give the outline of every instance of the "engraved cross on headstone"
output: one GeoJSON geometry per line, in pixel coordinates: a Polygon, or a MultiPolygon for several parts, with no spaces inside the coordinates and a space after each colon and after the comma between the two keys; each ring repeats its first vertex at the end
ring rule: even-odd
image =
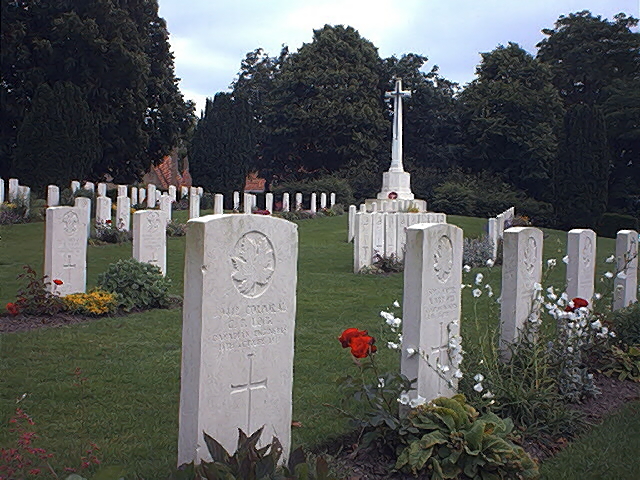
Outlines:
{"type": "Polygon", "coordinates": [[[449,348],[448,341],[448,335],[445,335],[447,328],[441,320],[440,325],[440,332],[438,345],[431,348],[431,354],[430,356],[436,360],[433,366],[437,370],[438,376],[438,390],[437,394],[438,396],[442,395],[447,385],[447,381],[443,377],[444,373],[440,370],[438,365],[447,366],[449,365],[448,348],[449,348]]]}
{"type": "Polygon", "coordinates": [[[67,254],[67,260],[65,264],[63,264],[63,268],[65,269],[67,276],[66,280],[69,284],[71,281],[71,271],[76,267],[76,263],[70,263],[72,262],[71,258],[71,254],[67,254]]]}
{"type": "Polygon", "coordinates": [[[389,171],[395,171],[404,172],[402,160],[403,155],[402,146],[402,98],[411,98],[411,91],[402,91],[402,79],[396,77],[395,90],[385,93],[385,98],[393,98],[394,106],[393,132],[392,145],[392,159],[389,171]]]}
{"type": "Polygon", "coordinates": [[[249,358],[249,374],[247,383],[237,384],[231,384],[231,395],[248,392],[248,404],[247,424],[245,432],[249,435],[252,433],[251,428],[252,397],[252,392],[255,390],[267,388],[267,378],[260,380],[253,380],[253,363],[254,353],[250,353],[246,356],[249,358]]]}

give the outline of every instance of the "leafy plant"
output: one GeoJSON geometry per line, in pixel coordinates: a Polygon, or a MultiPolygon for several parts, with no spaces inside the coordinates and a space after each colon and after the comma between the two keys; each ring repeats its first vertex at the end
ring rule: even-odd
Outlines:
{"type": "Polygon", "coordinates": [[[120,230],[114,227],[111,222],[105,224],[100,224],[96,223],[94,232],[92,235],[92,240],[98,240],[96,241],[112,244],[118,244],[132,241],[132,234],[130,231],[120,230]]]}
{"type": "Polygon", "coordinates": [[[6,225],[22,223],[26,222],[25,215],[26,209],[23,207],[14,203],[5,202],[0,205],[0,225],[6,225]]]}
{"type": "Polygon", "coordinates": [[[86,315],[93,315],[97,316],[115,312],[118,305],[118,301],[115,294],[98,289],[96,289],[88,293],[77,293],[68,295],[62,298],[67,310],[72,313],[86,315]]]}
{"type": "Polygon", "coordinates": [[[488,236],[484,235],[479,238],[471,238],[465,237],[463,241],[463,264],[473,267],[484,267],[488,259],[493,259],[493,241],[488,236]]]}
{"type": "Polygon", "coordinates": [[[159,267],[132,259],[122,259],[108,266],[107,271],[100,274],[97,280],[97,285],[100,289],[116,294],[119,306],[128,312],[135,308],[140,309],[163,308],[168,307],[170,299],[169,294],[170,279],[163,276],[159,267]]]}
{"type": "MultiPolygon", "coordinates": [[[[17,276],[27,284],[17,292],[17,299],[14,305],[22,313],[33,315],[54,315],[65,309],[62,299],[56,294],[49,291],[48,287],[52,282],[48,281],[46,276],[39,277],[34,269],[28,265],[24,265],[25,272],[17,276]]],[[[61,285],[63,282],[57,278],[53,280],[54,285],[61,285]]]]}
{"type": "Polygon", "coordinates": [[[523,449],[512,442],[509,437],[513,429],[513,422],[509,419],[503,419],[492,413],[481,414],[466,402],[464,395],[456,395],[451,398],[440,397],[427,404],[419,406],[410,412],[400,432],[400,437],[405,446],[400,450],[395,468],[405,471],[411,471],[415,476],[420,472],[430,472],[432,479],[494,479],[509,478],[534,479],[539,477],[537,465],[523,449]]]}
{"type": "Polygon", "coordinates": [[[360,272],[363,274],[385,274],[402,272],[404,269],[404,261],[402,260],[394,254],[387,256],[376,253],[374,257],[372,265],[363,267],[360,272]]]}
{"type": "Polygon", "coordinates": [[[610,377],[614,376],[621,380],[629,379],[635,382],[640,382],[640,346],[618,347],[612,344],[610,353],[606,356],[606,360],[601,370],[604,374],[610,377]]]}
{"type": "Polygon", "coordinates": [[[178,237],[186,235],[186,230],[187,226],[185,223],[181,223],[174,221],[172,221],[167,224],[166,232],[167,236],[172,237],[178,237]]]}
{"type": "Polygon", "coordinates": [[[628,345],[640,345],[640,302],[636,302],[629,306],[618,310],[612,313],[610,319],[617,336],[620,341],[628,345]]]}

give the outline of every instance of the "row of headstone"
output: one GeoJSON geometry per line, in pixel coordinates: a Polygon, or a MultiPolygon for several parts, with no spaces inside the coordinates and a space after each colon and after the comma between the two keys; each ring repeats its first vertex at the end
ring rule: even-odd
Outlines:
{"type": "Polygon", "coordinates": [[[416,212],[422,213],[427,212],[427,204],[425,200],[416,199],[410,200],[386,199],[387,200],[375,199],[377,200],[369,199],[365,201],[365,209],[369,212],[395,212],[399,213],[416,212]]]}
{"type": "Polygon", "coordinates": [[[365,211],[355,212],[355,206],[351,206],[349,210],[349,224],[352,225],[354,238],[354,273],[358,273],[362,268],[373,265],[376,256],[389,257],[393,256],[399,260],[403,260],[406,240],[406,228],[412,225],[420,223],[446,223],[446,214],[429,212],[425,213],[375,212],[370,213],[365,211]]]}
{"type": "MultiPolygon", "coordinates": [[[[9,202],[25,208],[25,212],[24,216],[28,218],[31,198],[31,191],[30,187],[19,184],[19,180],[14,178],[8,179],[8,184],[6,200],[9,202]]],[[[5,202],[5,184],[4,179],[0,178],[0,203],[5,202]]]]}
{"type": "Polygon", "coordinates": [[[489,239],[492,241],[493,249],[492,260],[496,259],[499,241],[503,239],[504,232],[505,228],[509,228],[515,216],[515,207],[510,207],[510,208],[499,214],[495,217],[488,219],[487,231],[489,239]]]}
{"type": "MultiPolygon", "coordinates": [[[[318,204],[318,197],[316,193],[311,193],[309,201],[309,210],[313,213],[317,212],[318,205],[320,209],[330,208],[334,206],[336,202],[336,194],[331,192],[327,198],[327,193],[323,192],[320,195],[318,204]],[[326,203],[329,198],[329,204],[326,203]]],[[[258,203],[257,199],[257,195],[245,192],[243,197],[242,208],[243,213],[250,213],[256,208],[258,203]]],[[[265,210],[274,213],[274,194],[270,192],[264,193],[265,199],[265,210]]],[[[283,192],[281,202],[281,211],[286,212],[291,211],[290,193],[283,192]]],[[[304,209],[303,200],[303,194],[299,192],[295,194],[295,201],[293,207],[294,210],[299,211],[304,209]]],[[[240,196],[240,192],[233,192],[233,211],[241,211],[240,196]]]]}

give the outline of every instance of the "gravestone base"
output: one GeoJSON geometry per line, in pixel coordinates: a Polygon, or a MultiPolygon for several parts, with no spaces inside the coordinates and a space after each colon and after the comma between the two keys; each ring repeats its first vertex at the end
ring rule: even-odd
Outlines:
{"type": "Polygon", "coordinates": [[[410,181],[410,175],[408,172],[400,171],[389,171],[383,173],[383,180],[381,192],[377,194],[377,199],[381,200],[385,200],[389,199],[389,194],[395,192],[397,195],[396,199],[401,200],[412,200],[415,198],[413,193],[411,192],[410,181]]]}

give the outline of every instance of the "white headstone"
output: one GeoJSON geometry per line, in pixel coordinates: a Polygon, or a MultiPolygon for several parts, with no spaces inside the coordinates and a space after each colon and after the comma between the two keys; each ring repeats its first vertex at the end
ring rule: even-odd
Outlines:
{"type": "Polygon", "coordinates": [[[325,192],[321,192],[320,197],[320,207],[321,209],[325,209],[327,206],[327,196],[325,192]]]}
{"type": "Polygon", "coordinates": [[[95,193],[95,184],[92,182],[86,181],[83,187],[84,190],[87,190],[93,193],[95,193]]]}
{"type": "Polygon", "coordinates": [[[156,190],[156,205],[158,205],[163,194],[160,190],[156,190]]]}
{"type": "Polygon", "coordinates": [[[75,181],[72,181],[70,186],[72,193],[73,193],[77,192],[80,188],[80,183],[81,182],[73,180],[75,181]]]}
{"type": "Polygon", "coordinates": [[[86,212],[80,207],[58,206],[46,208],[45,245],[44,274],[51,283],[50,290],[64,296],[73,293],[85,292],[86,288],[87,219],[86,212]],[[63,282],[60,286],[52,282],[59,279],[63,282]]]}
{"type": "Polygon", "coordinates": [[[172,202],[176,202],[177,200],[177,191],[176,186],[172,185],[169,185],[168,189],[168,193],[172,200],[172,202]]]}
{"type": "Polygon", "coordinates": [[[302,202],[303,196],[302,198],[302,193],[299,192],[295,194],[295,200],[296,204],[295,205],[295,210],[302,210],[302,202]]]}
{"type": "Polygon", "coordinates": [[[141,262],[149,263],[158,266],[164,276],[166,273],[166,227],[167,221],[166,214],[160,210],[139,210],[133,214],[133,258],[141,262]]]}
{"type": "Polygon", "coordinates": [[[200,217],[200,197],[195,190],[194,192],[190,192],[189,199],[189,219],[197,218],[200,217]]]}
{"type": "Polygon", "coordinates": [[[106,183],[98,183],[97,186],[97,192],[98,196],[106,196],[107,188],[107,187],[106,183]]]}
{"type": "MultiPolygon", "coordinates": [[[[117,229],[121,231],[129,231],[130,229],[131,202],[129,197],[124,196],[117,197],[116,211],[115,224],[117,229]]],[[[131,190],[138,192],[135,188],[131,190]]]]}
{"type": "Polygon", "coordinates": [[[8,182],[8,199],[9,203],[14,203],[16,202],[18,198],[19,184],[19,180],[14,178],[10,178],[8,182]]]}
{"type": "Polygon", "coordinates": [[[315,213],[317,209],[317,196],[315,192],[313,193],[311,193],[310,206],[310,211],[313,213],[315,213]]]}
{"type": "Polygon", "coordinates": [[[16,201],[18,205],[25,207],[25,211],[24,216],[26,219],[29,215],[30,211],[30,191],[31,193],[30,187],[21,185],[18,188],[18,197],[16,201]]]}
{"type": "Polygon", "coordinates": [[[617,232],[616,243],[616,254],[617,274],[614,279],[613,310],[617,310],[628,306],[637,301],[638,279],[638,232],[633,230],[621,230],[617,232]]]}
{"type": "Polygon", "coordinates": [[[354,237],[355,223],[355,217],[357,210],[356,206],[354,205],[350,205],[348,211],[348,240],[346,241],[350,242],[353,241],[354,237]]]}
{"type": "Polygon", "coordinates": [[[97,196],[96,199],[96,211],[95,220],[96,224],[100,225],[104,225],[111,224],[111,210],[112,202],[110,198],[105,196],[97,196]]]}
{"type": "Polygon", "coordinates": [[[367,209],[366,208],[366,204],[360,204],[359,207],[359,212],[362,213],[366,213],[367,209]]]}
{"type": "Polygon", "coordinates": [[[59,206],[60,196],[60,191],[58,185],[48,185],[47,190],[47,207],[59,206]]]}
{"type": "Polygon", "coordinates": [[[336,194],[332,192],[330,195],[330,207],[333,207],[335,205],[336,201],[336,194]]]}
{"type": "Polygon", "coordinates": [[[409,392],[411,398],[419,396],[428,401],[441,396],[453,396],[457,390],[457,379],[456,372],[462,359],[460,331],[463,233],[459,227],[447,224],[418,224],[407,229],[404,281],[401,372],[409,378],[417,378],[416,390],[409,392]]]}
{"type": "Polygon", "coordinates": [[[566,270],[566,278],[567,284],[566,291],[570,300],[577,297],[588,300],[590,307],[593,300],[595,275],[596,253],[596,234],[593,230],[587,229],[571,229],[567,235],[567,250],[568,262],[566,270]]]}
{"type": "Polygon", "coordinates": [[[171,196],[167,194],[163,194],[160,198],[159,204],[160,206],[160,210],[164,212],[167,220],[167,222],[172,222],[172,200],[171,196]]]}
{"type": "Polygon", "coordinates": [[[282,202],[282,211],[287,212],[291,211],[290,210],[290,203],[289,194],[290,193],[287,192],[283,193],[282,202]]]}
{"type": "Polygon", "coordinates": [[[4,179],[0,178],[0,204],[2,204],[4,202],[5,198],[5,184],[4,179]]]}
{"type": "Polygon", "coordinates": [[[138,189],[137,187],[133,187],[131,188],[130,197],[130,204],[132,207],[138,204],[138,189]]]}
{"type": "Polygon", "coordinates": [[[147,199],[147,208],[155,208],[157,200],[156,195],[156,186],[153,184],[148,184],[147,187],[146,197],[147,199]]]}
{"type": "Polygon", "coordinates": [[[385,223],[384,231],[385,239],[384,241],[385,245],[385,251],[384,253],[386,257],[391,257],[392,255],[397,258],[397,213],[384,213],[385,223]]]}
{"type": "Polygon", "coordinates": [[[289,455],[290,441],[295,317],[296,313],[297,225],[272,216],[250,215],[210,215],[189,222],[186,240],[180,408],[179,421],[178,465],[209,458],[202,431],[217,439],[229,453],[235,451],[239,428],[249,435],[264,425],[263,444],[276,435],[283,446],[284,462],[289,455]]]}
{"type": "Polygon", "coordinates": [[[223,206],[224,202],[224,198],[223,194],[215,194],[214,197],[214,214],[223,214],[224,212],[223,206]]]}
{"type": "Polygon", "coordinates": [[[126,185],[118,185],[117,188],[117,197],[123,196],[127,196],[128,194],[128,186],[126,185]]]}
{"type": "Polygon", "coordinates": [[[372,253],[373,227],[371,215],[365,212],[356,213],[354,241],[354,273],[358,273],[363,267],[371,265],[372,253]]]}
{"type": "Polygon", "coordinates": [[[536,284],[540,285],[542,269],[543,234],[541,230],[531,227],[513,227],[504,231],[503,240],[503,256],[501,306],[501,317],[500,326],[501,330],[500,345],[501,354],[504,359],[509,359],[511,354],[510,346],[516,343],[527,321],[537,320],[540,314],[534,307],[534,301],[536,294],[536,284]]]}
{"type": "Polygon", "coordinates": [[[146,196],[146,189],[143,187],[139,187],[138,202],[138,204],[142,204],[145,202],[146,196]]]}
{"type": "Polygon", "coordinates": [[[181,186],[181,199],[186,198],[188,197],[189,193],[189,188],[185,186],[181,186]]]}
{"type": "Polygon", "coordinates": [[[203,187],[197,187],[197,192],[200,197],[202,197],[204,195],[204,191],[203,187]]]}
{"type": "Polygon", "coordinates": [[[409,226],[407,221],[409,213],[397,213],[397,234],[396,247],[398,259],[402,260],[404,257],[406,242],[406,228],[409,226]]]}
{"type": "Polygon", "coordinates": [[[253,200],[251,194],[247,193],[244,193],[243,200],[243,213],[248,214],[252,213],[253,200]]]}
{"type": "Polygon", "coordinates": [[[265,196],[265,209],[271,213],[273,213],[273,194],[271,193],[266,193],[265,196]]]}
{"type": "Polygon", "coordinates": [[[488,228],[487,226],[488,233],[488,237],[491,241],[493,245],[492,250],[492,259],[495,260],[497,256],[498,240],[499,240],[497,220],[494,218],[488,218],[488,228]]]}
{"type": "Polygon", "coordinates": [[[372,202],[371,205],[371,212],[375,212],[374,213],[378,211],[378,206],[377,202],[372,202]]]}
{"type": "Polygon", "coordinates": [[[373,226],[372,245],[373,250],[372,254],[372,258],[375,258],[375,255],[385,256],[385,248],[384,213],[380,212],[375,213],[371,214],[373,226]]]}
{"type": "Polygon", "coordinates": [[[233,194],[233,210],[235,211],[239,211],[240,209],[240,194],[238,191],[234,191],[233,194]]]}
{"type": "Polygon", "coordinates": [[[83,223],[86,227],[86,233],[87,239],[90,235],[91,221],[91,199],[86,197],[76,197],[74,202],[74,206],[80,208],[82,212],[83,218],[83,223]]]}

